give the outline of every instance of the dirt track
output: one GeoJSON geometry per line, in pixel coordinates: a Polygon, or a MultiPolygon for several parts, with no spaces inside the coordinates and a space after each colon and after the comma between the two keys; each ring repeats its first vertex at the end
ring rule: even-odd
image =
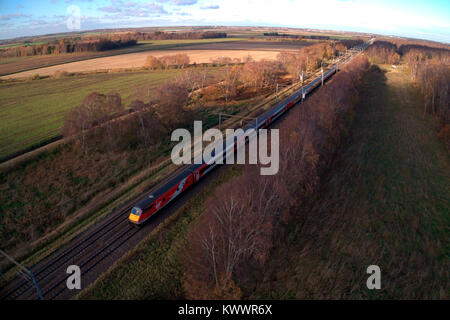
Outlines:
{"type": "Polygon", "coordinates": [[[245,50],[162,50],[158,51],[132,53],[108,57],[98,58],[82,61],[74,62],[17,73],[1,77],[2,79],[13,78],[25,78],[37,74],[44,76],[53,75],[56,71],[61,70],[69,72],[78,72],[98,70],[126,68],[140,67],[144,66],[145,62],[147,56],[151,55],[158,57],[180,53],[186,53],[190,58],[191,63],[208,63],[215,58],[225,56],[233,58],[243,58],[251,55],[255,60],[268,59],[275,59],[279,51],[245,50]]]}

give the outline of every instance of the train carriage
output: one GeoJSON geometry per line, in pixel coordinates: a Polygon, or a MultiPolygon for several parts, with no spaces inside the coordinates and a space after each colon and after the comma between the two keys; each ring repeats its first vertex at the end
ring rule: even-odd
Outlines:
{"type": "MultiPolygon", "coordinates": [[[[209,172],[217,166],[216,160],[221,157],[224,161],[229,152],[234,152],[240,147],[238,144],[238,137],[234,137],[233,140],[225,141],[220,153],[211,155],[212,163],[204,163],[191,165],[155,191],[138,202],[132,209],[129,218],[129,222],[139,225],[143,223],[177,197],[205,176],[209,172]]],[[[257,129],[267,128],[277,119],[291,108],[302,99],[303,94],[307,95],[320,85],[322,80],[321,78],[317,78],[295,94],[281,102],[276,106],[262,114],[255,123],[251,123],[243,128],[246,143],[250,135],[257,129]]],[[[336,70],[335,66],[323,74],[323,81],[327,80],[336,70]]]]}
{"type": "Polygon", "coordinates": [[[180,194],[191,186],[194,182],[194,176],[191,171],[183,171],[159,188],[153,193],[147,196],[137,203],[132,209],[129,218],[130,222],[137,224],[140,224],[152,216],[153,214],[157,212],[180,194]]]}

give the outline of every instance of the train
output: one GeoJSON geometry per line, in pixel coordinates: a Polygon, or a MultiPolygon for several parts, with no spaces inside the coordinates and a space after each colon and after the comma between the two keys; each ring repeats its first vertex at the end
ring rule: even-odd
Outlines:
{"type": "MultiPolygon", "coordinates": [[[[222,150],[217,154],[212,154],[212,161],[204,162],[191,165],[151,193],[145,196],[133,206],[129,215],[129,222],[136,225],[141,225],[166,206],[175,199],[179,197],[190,188],[201,180],[211,171],[217,166],[216,160],[221,157],[225,158],[230,151],[233,152],[238,149],[238,140],[243,138],[239,136],[233,137],[234,141],[225,141],[222,150]]],[[[251,123],[244,127],[241,134],[245,135],[244,140],[239,140],[248,142],[250,137],[254,137],[258,130],[267,128],[275,121],[302,100],[322,83],[322,76],[320,76],[300,89],[294,94],[286,99],[257,118],[255,122],[251,123]]],[[[336,64],[327,71],[323,73],[323,81],[325,81],[339,70],[336,64]]]]}

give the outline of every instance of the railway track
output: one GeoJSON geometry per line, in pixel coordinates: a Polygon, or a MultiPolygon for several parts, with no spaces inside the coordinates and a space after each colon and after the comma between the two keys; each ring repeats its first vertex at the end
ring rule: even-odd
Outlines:
{"type": "MultiPolygon", "coordinates": [[[[120,232],[124,227],[132,228],[125,218],[127,211],[121,211],[118,213],[108,218],[90,232],[73,241],[60,253],[55,257],[47,261],[33,272],[38,283],[41,284],[50,277],[52,277],[57,270],[65,266],[84,254],[94,245],[101,243],[105,239],[111,238],[114,242],[118,240],[122,237],[121,233],[118,237],[115,233],[120,232]]],[[[33,291],[36,296],[34,285],[30,282],[23,279],[14,286],[5,292],[4,289],[0,297],[2,299],[16,299],[25,296],[30,296],[29,291],[33,291]]],[[[44,287],[41,287],[45,298],[50,291],[44,287]]],[[[99,256],[103,253],[102,248],[95,256],[99,256]]],[[[89,260],[93,258],[91,256],[89,260]]]]}
{"type": "MultiPolygon", "coordinates": [[[[140,195],[119,210],[74,238],[71,242],[64,246],[35,266],[32,270],[41,291],[45,299],[66,299],[72,297],[78,290],[67,290],[66,281],[69,276],[66,272],[68,265],[76,265],[80,267],[82,283],[82,288],[91,283],[104,271],[126,252],[131,249],[161,222],[178,209],[184,203],[178,198],[167,208],[153,217],[149,223],[140,228],[130,225],[127,218],[131,208],[142,195],[140,195]]],[[[37,291],[31,281],[18,277],[0,290],[0,299],[12,300],[16,299],[25,300],[38,298],[37,291]]],[[[185,202],[198,192],[200,187],[189,189],[183,198],[185,202]]],[[[212,181],[219,170],[215,170],[198,185],[204,185],[212,181]]],[[[169,176],[168,180],[179,172],[181,168],[169,176]]],[[[152,189],[156,188],[165,181],[156,184],[152,189]]]]}
{"type": "MultiPolygon", "coordinates": [[[[94,268],[108,257],[119,248],[127,241],[133,237],[139,231],[136,227],[130,226],[127,221],[125,226],[121,225],[114,237],[105,243],[99,250],[92,253],[87,257],[86,257],[82,263],[77,264],[80,268],[82,278],[90,272],[94,268]]],[[[54,299],[67,290],[66,283],[67,277],[62,277],[59,279],[43,292],[44,297],[47,297],[47,299],[54,299]]]]}
{"type": "MultiPolygon", "coordinates": [[[[66,282],[68,275],[66,272],[67,267],[72,264],[80,267],[81,271],[81,278],[84,279],[97,265],[110,256],[141,230],[128,222],[128,215],[133,205],[144,196],[141,194],[130,201],[114,213],[110,215],[84,232],[78,235],[67,244],[36,265],[32,270],[36,280],[45,299],[58,299],[64,291],[68,291],[66,286],[66,282]]],[[[18,299],[22,300],[39,298],[35,287],[33,283],[17,275],[8,285],[0,289],[0,300],[13,300],[18,299]]],[[[176,175],[187,166],[182,166],[169,175],[168,179],[176,175]]],[[[153,224],[151,223],[143,229],[155,227],[160,221],[156,218],[153,224]]],[[[151,186],[151,190],[157,188],[165,181],[161,181],[151,186]]]]}
{"type": "MultiPolygon", "coordinates": [[[[110,216],[76,237],[72,241],[55,252],[31,269],[34,274],[44,298],[60,300],[69,299],[81,290],[67,290],[66,282],[69,275],[66,272],[68,265],[78,265],[81,270],[81,284],[83,289],[93,282],[117,260],[134,247],[162,222],[178,210],[188,201],[197,194],[220,174],[222,168],[217,168],[199,184],[200,188],[191,188],[183,197],[175,199],[170,205],[144,225],[139,228],[129,223],[128,218],[129,212],[132,206],[137,200],[135,199],[110,216]]],[[[16,278],[0,290],[0,300],[26,300],[39,299],[37,292],[31,281],[27,281],[20,277],[16,278]]],[[[177,169],[170,177],[177,174],[177,169]]],[[[159,183],[152,188],[159,188],[159,183]]]]}

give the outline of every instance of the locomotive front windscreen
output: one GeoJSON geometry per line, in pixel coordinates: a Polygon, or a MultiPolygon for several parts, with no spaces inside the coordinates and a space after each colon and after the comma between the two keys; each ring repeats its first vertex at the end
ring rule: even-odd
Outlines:
{"type": "Polygon", "coordinates": [[[139,208],[135,207],[133,209],[132,207],[131,213],[135,215],[139,215],[138,216],[142,213],[142,210],[139,208]]]}

